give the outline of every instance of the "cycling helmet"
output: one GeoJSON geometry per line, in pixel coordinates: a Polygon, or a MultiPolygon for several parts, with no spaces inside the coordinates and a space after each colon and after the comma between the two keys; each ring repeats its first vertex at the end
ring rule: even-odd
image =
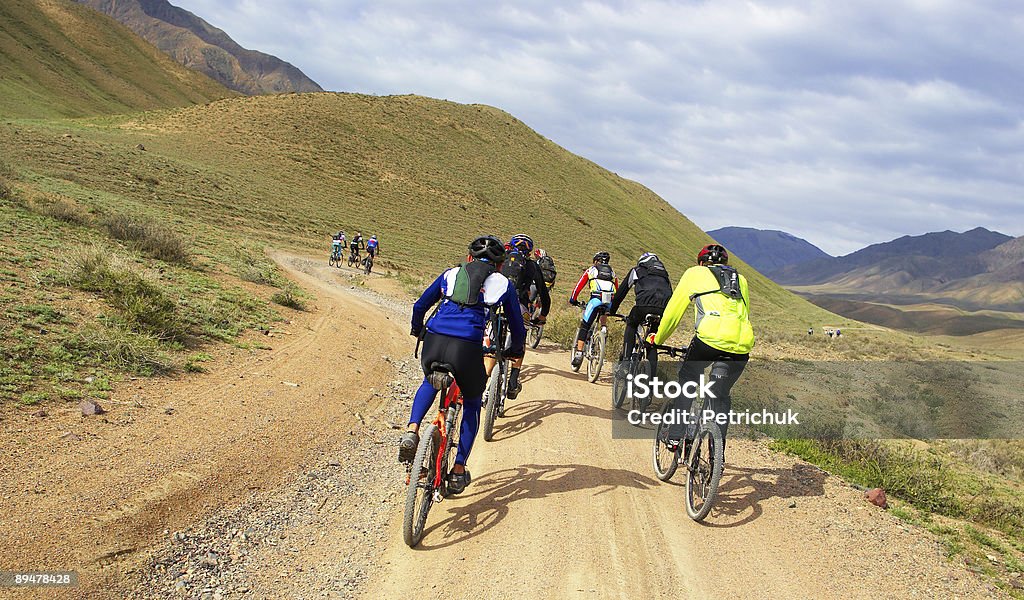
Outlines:
{"type": "Polygon", "coordinates": [[[654,253],[650,252],[646,252],[642,254],[637,263],[637,266],[642,266],[649,261],[653,261],[660,262],[659,257],[654,253]]]}
{"type": "Polygon", "coordinates": [[[534,245],[532,238],[524,234],[515,234],[510,238],[509,243],[512,247],[527,255],[533,251],[534,245]]]}
{"type": "Polygon", "coordinates": [[[717,244],[710,244],[703,247],[699,252],[697,256],[697,263],[718,264],[728,264],[728,254],[725,248],[717,244]]]}
{"type": "Polygon", "coordinates": [[[606,251],[599,251],[594,255],[593,260],[595,262],[599,262],[603,264],[610,264],[610,254],[606,251]]]}
{"type": "Polygon", "coordinates": [[[371,238],[372,240],[376,240],[377,238],[377,236],[376,235],[372,235],[371,238]]]}
{"type": "Polygon", "coordinates": [[[486,260],[497,263],[503,261],[505,257],[505,249],[501,240],[494,236],[489,235],[479,237],[475,239],[469,244],[468,249],[471,256],[477,259],[486,260]]]}

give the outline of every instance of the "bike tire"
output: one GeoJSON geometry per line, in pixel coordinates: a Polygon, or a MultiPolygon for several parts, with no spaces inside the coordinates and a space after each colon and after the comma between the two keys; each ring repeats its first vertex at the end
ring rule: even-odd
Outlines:
{"type": "Polygon", "coordinates": [[[591,354],[588,361],[588,381],[592,383],[596,382],[600,374],[604,360],[605,338],[603,334],[599,334],[592,338],[591,354]],[[596,350],[593,346],[596,345],[596,350]]]}
{"type": "Polygon", "coordinates": [[[530,330],[530,345],[532,349],[536,349],[541,341],[543,329],[543,326],[533,326],[530,330]]]}
{"type": "Polygon", "coordinates": [[[416,546],[421,540],[429,511],[433,501],[433,481],[440,436],[437,426],[432,423],[424,428],[411,469],[409,482],[407,490],[403,526],[403,535],[405,543],[411,548],[416,546]]]}
{"type": "Polygon", "coordinates": [[[492,370],[491,376],[488,380],[487,391],[488,400],[485,407],[483,429],[483,436],[485,441],[490,442],[493,438],[493,429],[495,421],[498,415],[498,411],[501,401],[501,390],[503,386],[501,370],[502,370],[502,362],[498,361],[492,370]]]}
{"type": "Polygon", "coordinates": [[[627,375],[633,372],[632,360],[628,362],[620,361],[616,366],[615,372],[613,373],[612,400],[613,408],[620,409],[623,405],[626,398],[628,388],[627,375]]]}
{"type": "Polygon", "coordinates": [[[665,444],[661,442],[663,434],[667,434],[667,429],[671,426],[661,422],[655,432],[653,448],[653,466],[655,473],[659,480],[666,482],[672,478],[678,467],[681,448],[681,443],[674,451],[670,452],[665,444]]]}
{"type": "Polygon", "coordinates": [[[688,473],[686,487],[686,508],[688,516],[695,521],[700,522],[711,512],[724,469],[724,442],[720,429],[716,423],[709,422],[701,425],[696,434],[690,454],[687,458],[688,473]],[[698,498],[702,501],[699,505],[694,501],[698,498]]]}

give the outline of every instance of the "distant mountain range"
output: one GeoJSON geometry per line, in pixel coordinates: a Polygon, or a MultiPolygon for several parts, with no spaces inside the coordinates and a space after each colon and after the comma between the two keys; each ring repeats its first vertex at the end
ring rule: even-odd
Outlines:
{"type": "Polygon", "coordinates": [[[763,230],[746,227],[726,227],[707,232],[731,253],[764,274],[770,274],[790,265],[795,265],[818,259],[827,260],[830,256],[819,248],[807,241],[782,231],[774,230],[763,230]]]}
{"type": "Polygon", "coordinates": [[[324,89],[291,64],[271,55],[243,48],[221,30],[211,25],[201,18],[164,0],[76,0],[110,16],[124,24],[140,36],[185,66],[204,73],[228,88],[244,94],[253,95],[288,92],[318,92],[324,89]]]}

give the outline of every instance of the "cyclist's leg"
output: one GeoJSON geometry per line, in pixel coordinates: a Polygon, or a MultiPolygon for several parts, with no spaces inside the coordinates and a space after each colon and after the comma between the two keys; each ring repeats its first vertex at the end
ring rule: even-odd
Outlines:
{"type": "MultiPolygon", "coordinates": [[[[731,389],[741,375],[747,363],[746,357],[740,359],[719,361],[712,364],[710,378],[713,383],[711,388],[717,398],[709,399],[708,405],[710,410],[714,410],[717,414],[728,413],[731,409],[731,389]]],[[[728,419],[720,427],[724,440],[728,429],[728,419]]]]}
{"type": "Polygon", "coordinates": [[[441,360],[445,343],[443,338],[429,333],[424,338],[421,362],[424,373],[424,378],[414,397],[406,432],[402,436],[399,443],[399,461],[409,462],[413,460],[419,440],[418,433],[421,423],[426,416],[434,402],[438,392],[428,380],[429,368],[433,362],[441,360]]]}
{"type": "Polygon", "coordinates": [[[644,315],[638,313],[638,307],[634,306],[625,319],[625,328],[623,342],[623,359],[628,359],[634,350],[636,339],[636,332],[644,315]]]}
{"type": "Polygon", "coordinates": [[[463,409],[458,448],[455,462],[449,482],[449,492],[460,493],[470,481],[469,473],[465,467],[478,431],[483,394],[487,377],[483,368],[482,347],[475,343],[456,339],[450,346],[445,358],[456,369],[455,377],[463,396],[463,409]]]}

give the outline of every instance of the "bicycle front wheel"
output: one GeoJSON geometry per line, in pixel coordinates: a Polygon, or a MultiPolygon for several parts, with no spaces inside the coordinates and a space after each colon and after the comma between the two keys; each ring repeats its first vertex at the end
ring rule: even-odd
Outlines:
{"type": "Polygon", "coordinates": [[[716,496],[724,467],[724,441],[720,429],[716,423],[710,422],[701,425],[697,432],[689,455],[686,459],[688,474],[686,489],[686,507],[688,516],[695,521],[701,521],[709,514],[716,496]]]}
{"type": "Polygon", "coordinates": [[[536,349],[538,346],[542,336],[543,326],[531,326],[529,333],[529,341],[531,348],[536,349]]]}
{"type": "Polygon", "coordinates": [[[499,361],[495,365],[490,376],[486,390],[486,395],[487,399],[484,409],[483,436],[485,441],[490,442],[493,438],[493,431],[494,423],[498,415],[501,403],[501,394],[504,387],[503,376],[503,361],[499,361]]]}
{"type": "Polygon", "coordinates": [[[424,428],[411,469],[406,498],[403,531],[404,542],[410,547],[415,547],[421,540],[429,511],[433,502],[434,480],[436,475],[437,455],[440,443],[440,433],[436,425],[431,423],[424,428]]]}
{"type": "Polygon", "coordinates": [[[604,361],[605,339],[605,335],[603,332],[592,337],[591,352],[588,363],[588,381],[592,383],[598,379],[604,361]]]}

